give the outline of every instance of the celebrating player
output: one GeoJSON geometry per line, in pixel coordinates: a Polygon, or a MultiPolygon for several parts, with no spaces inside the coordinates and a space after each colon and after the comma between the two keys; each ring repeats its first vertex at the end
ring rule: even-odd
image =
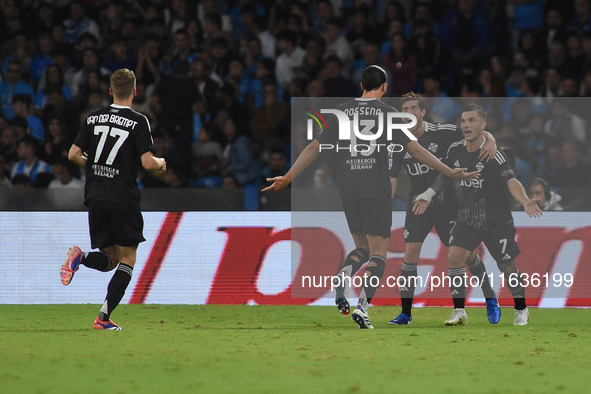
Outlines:
{"type": "MultiPolygon", "coordinates": [[[[348,225],[356,247],[346,258],[339,270],[341,278],[349,278],[357,272],[366,261],[370,260],[364,274],[365,280],[359,296],[359,302],[351,318],[363,329],[373,328],[369,320],[367,309],[379,286],[379,282],[385,269],[387,249],[391,231],[392,211],[391,207],[392,187],[388,171],[388,149],[376,149],[365,151],[361,158],[357,157],[358,152],[352,140],[350,149],[338,149],[338,174],[341,197],[348,225]],[[377,281],[370,279],[377,276],[377,281]]],[[[352,114],[358,113],[358,124],[377,124],[375,115],[364,115],[370,113],[381,116],[397,110],[380,101],[387,89],[387,74],[381,67],[373,65],[366,68],[362,76],[361,86],[363,93],[361,97],[342,104],[336,108],[347,114],[352,122],[356,117],[352,114]]],[[[320,135],[306,147],[286,175],[267,179],[273,183],[263,190],[281,191],[318,157],[320,144],[335,145],[339,139],[334,115],[330,120],[333,125],[320,135]]],[[[408,151],[422,162],[454,178],[469,180],[475,178],[477,173],[465,173],[463,168],[450,169],[417,143],[411,132],[396,129],[392,135],[393,141],[388,141],[386,133],[382,133],[376,141],[374,146],[388,146],[393,143],[405,146],[408,151]]],[[[349,315],[350,305],[345,293],[345,280],[340,280],[336,288],[335,303],[342,314],[349,315]]]]}
{"type": "Polygon", "coordinates": [[[113,73],[110,79],[110,92],[114,99],[114,103],[98,110],[89,115],[70,149],[68,157],[73,162],[86,168],[85,203],[88,207],[91,244],[93,249],[99,248],[100,252],[82,252],[78,246],[71,247],[60,272],[62,284],[68,285],[81,264],[96,270],[106,272],[118,267],[109,284],[105,301],[93,325],[93,329],[122,330],[109,317],[120,302],[131,279],[138,245],[145,240],[143,236],[143,219],[140,209],[140,193],[137,188],[136,179],[139,162],[146,170],[161,176],[166,170],[166,161],[153,155],[154,148],[149,122],[145,116],[131,109],[132,102],[137,93],[135,73],[127,69],[119,69],[113,73]]]}
{"type": "MultiPolygon", "coordinates": [[[[440,192],[423,215],[417,215],[412,212],[412,202],[418,194],[424,191],[433,183],[438,173],[403,150],[399,152],[391,153],[392,159],[390,177],[397,178],[403,166],[410,179],[410,189],[403,236],[406,244],[404,260],[399,274],[406,279],[400,289],[402,312],[388,324],[403,325],[412,323],[411,309],[416,286],[417,266],[424,241],[434,226],[442,243],[448,248],[451,229],[455,224],[459,206],[452,184],[440,192]]],[[[423,121],[426,112],[424,100],[421,95],[411,92],[401,96],[402,112],[415,114],[418,123],[410,130],[417,139],[419,144],[441,159],[445,156],[451,144],[464,138],[455,124],[447,124],[431,123],[423,121]]],[[[491,287],[485,267],[479,255],[471,252],[466,263],[472,274],[478,277],[486,302],[489,323],[495,324],[499,321],[501,312],[494,292],[491,287]]],[[[486,141],[479,155],[480,159],[488,161],[496,155],[495,139],[485,130],[486,141]]],[[[393,181],[394,188],[398,182],[393,181]]]]}
{"type": "MultiPolygon", "coordinates": [[[[506,284],[514,297],[515,311],[514,325],[519,326],[526,325],[529,320],[529,312],[526,305],[525,292],[520,271],[516,268],[515,259],[521,251],[515,240],[516,231],[511,213],[509,193],[523,206],[529,217],[541,217],[542,212],[536,203],[540,198],[529,199],[522,185],[515,177],[504,152],[498,150],[492,161],[482,162],[480,155],[485,142],[483,131],[486,126],[487,113],[480,105],[470,104],[461,113],[461,126],[465,139],[452,144],[447,153],[445,163],[451,166],[473,169],[480,172],[479,179],[460,182],[460,209],[450,238],[449,259],[449,268],[450,286],[454,304],[454,310],[449,319],[445,321],[445,325],[467,324],[468,319],[465,309],[466,275],[464,263],[472,251],[483,241],[504,276],[506,284]]],[[[414,214],[423,214],[434,196],[448,184],[445,174],[441,174],[427,191],[417,196],[413,209],[414,214]]]]}

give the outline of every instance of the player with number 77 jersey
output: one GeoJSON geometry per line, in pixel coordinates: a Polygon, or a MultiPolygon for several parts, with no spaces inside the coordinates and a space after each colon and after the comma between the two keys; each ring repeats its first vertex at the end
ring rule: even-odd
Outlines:
{"type": "Polygon", "coordinates": [[[66,260],[59,271],[63,285],[69,285],[80,265],[105,272],[118,267],[108,287],[106,299],[93,325],[93,329],[112,330],[123,329],[110,320],[110,315],[120,302],[131,279],[138,245],[145,240],[143,236],[143,219],[140,209],[140,193],[137,187],[136,179],[140,161],[145,169],[157,175],[162,175],[166,170],[166,160],[154,156],[154,146],[149,122],[145,116],[131,108],[132,102],[137,93],[135,73],[127,69],[119,69],[112,74],[110,92],[114,99],[113,104],[93,112],[85,121],[68,154],[70,160],[86,169],[85,202],[89,210],[89,224],[92,250],[98,248],[100,252],[82,252],[78,246],[72,246],[68,252],[66,260]]]}

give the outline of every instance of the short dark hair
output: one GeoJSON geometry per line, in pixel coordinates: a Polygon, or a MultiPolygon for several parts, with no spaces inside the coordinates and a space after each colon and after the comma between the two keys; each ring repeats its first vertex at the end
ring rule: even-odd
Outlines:
{"type": "Polygon", "coordinates": [[[375,65],[370,65],[365,69],[363,73],[361,82],[365,91],[370,91],[375,90],[382,86],[383,84],[388,82],[388,77],[386,71],[382,67],[375,65]]]}
{"type": "Polygon", "coordinates": [[[30,134],[25,134],[21,140],[20,139],[19,144],[22,142],[36,150],[39,148],[39,144],[40,145],[38,140],[30,134]]]}
{"type": "Polygon", "coordinates": [[[18,115],[17,115],[8,121],[8,125],[22,128],[25,130],[27,130],[29,126],[27,119],[22,116],[18,115]]]}
{"type": "Polygon", "coordinates": [[[17,102],[26,104],[28,109],[31,106],[32,102],[32,98],[27,94],[21,94],[23,93],[13,96],[12,101],[12,103],[17,103],[17,102]]]}
{"type": "Polygon", "coordinates": [[[409,101],[418,101],[419,107],[422,110],[426,109],[425,108],[425,104],[423,96],[419,94],[415,93],[411,91],[401,96],[401,106],[405,103],[409,101]]]}
{"type": "Polygon", "coordinates": [[[475,111],[477,112],[479,117],[480,117],[484,120],[487,120],[487,113],[485,109],[481,106],[477,104],[468,104],[463,108],[462,113],[475,111]]]}

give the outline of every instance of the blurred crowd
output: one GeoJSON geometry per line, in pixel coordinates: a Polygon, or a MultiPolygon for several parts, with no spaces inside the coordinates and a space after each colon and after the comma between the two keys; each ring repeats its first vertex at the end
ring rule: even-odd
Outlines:
{"type": "MultiPolygon", "coordinates": [[[[67,161],[67,152],[87,114],[109,103],[109,75],[122,66],[134,70],[138,81],[134,107],[151,120],[156,155],[167,158],[168,170],[164,181],[142,172],[137,175],[140,187],[240,187],[266,184],[264,179],[287,172],[293,151],[290,129],[290,100],[294,97],[350,97],[359,95],[361,71],[370,64],[381,64],[389,74],[388,96],[397,97],[412,90],[429,99],[427,121],[456,122],[462,99],[491,98],[489,127],[500,146],[512,152],[518,177],[525,185],[542,179],[544,196],[563,194],[564,209],[591,209],[585,188],[591,187],[591,115],[584,97],[591,97],[591,0],[226,0],[0,0],[0,185],[4,187],[82,187],[84,173],[67,161]]],[[[322,162],[299,181],[305,186],[328,187],[334,184],[330,168],[322,162]]]]}

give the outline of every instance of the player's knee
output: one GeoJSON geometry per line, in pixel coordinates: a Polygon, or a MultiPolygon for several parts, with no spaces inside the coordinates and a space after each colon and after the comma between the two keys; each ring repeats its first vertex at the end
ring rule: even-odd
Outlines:
{"type": "Polygon", "coordinates": [[[462,256],[457,253],[450,251],[448,254],[448,258],[449,266],[452,268],[459,268],[463,267],[465,262],[463,256],[462,256]]]}
{"type": "Polygon", "coordinates": [[[498,268],[501,272],[509,274],[515,272],[515,264],[514,260],[509,260],[511,261],[497,261],[497,266],[498,268]]]}
{"type": "Polygon", "coordinates": [[[405,253],[404,261],[408,264],[417,264],[420,257],[420,250],[421,249],[417,250],[413,248],[407,248],[406,252],[405,253]]]}
{"type": "Polygon", "coordinates": [[[347,260],[352,260],[358,263],[363,263],[367,261],[369,257],[369,252],[367,248],[365,247],[359,247],[352,251],[347,255],[347,260]]]}

